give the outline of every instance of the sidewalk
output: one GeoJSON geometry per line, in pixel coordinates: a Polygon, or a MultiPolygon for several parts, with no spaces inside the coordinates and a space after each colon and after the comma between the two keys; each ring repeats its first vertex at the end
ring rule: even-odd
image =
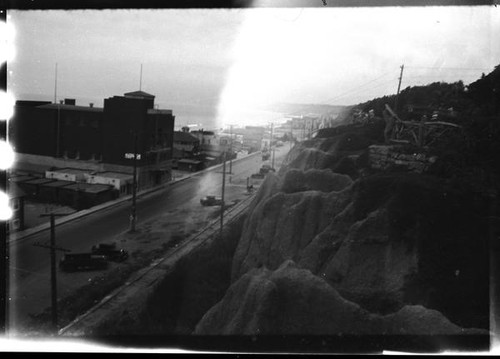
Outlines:
{"type": "MultiPolygon", "coordinates": [[[[57,226],[86,216],[128,201],[132,199],[132,195],[127,195],[112,201],[107,202],[87,209],[76,212],[67,216],[55,219],[55,225],[57,226]]],[[[146,189],[138,192],[137,194],[137,198],[159,191],[180,182],[201,174],[219,169],[223,166],[223,164],[219,164],[205,169],[201,171],[189,173],[185,173],[178,171],[174,171],[174,177],[172,181],[163,184],[156,187],[146,189]]],[[[49,229],[50,227],[50,222],[48,222],[38,226],[21,231],[11,233],[7,241],[9,244],[49,229]]],[[[253,153],[233,160],[233,163],[261,153],[260,151],[253,153]]]]}

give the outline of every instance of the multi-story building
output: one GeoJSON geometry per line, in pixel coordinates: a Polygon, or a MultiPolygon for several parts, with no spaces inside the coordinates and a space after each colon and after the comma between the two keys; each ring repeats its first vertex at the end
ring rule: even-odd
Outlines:
{"type": "Polygon", "coordinates": [[[198,154],[200,150],[200,141],[198,138],[187,131],[175,131],[174,134],[173,146],[175,151],[177,152],[178,156],[173,155],[179,158],[190,158],[198,154]]]}
{"type": "Polygon", "coordinates": [[[139,187],[150,187],[170,179],[173,146],[174,118],[171,110],[155,109],[154,96],[142,91],[137,91],[105,99],[103,109],[92,106],[77,106],[75,100],[69,99],[57,104],[48,102],[34,101],[17,101],[13,118],[10,122],[9,136],[16,152],[20,167],[27,171],[43,172],[55,168],[72,168],[85,170],[94,175],[103,172],[132,173],[135,161],[138,177],[139,187]]]}

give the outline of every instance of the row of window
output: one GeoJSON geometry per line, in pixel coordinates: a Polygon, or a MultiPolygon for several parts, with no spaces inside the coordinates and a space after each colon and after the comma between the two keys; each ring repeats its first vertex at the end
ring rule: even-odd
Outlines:
{"type": "Polygon", "coordinates": [[[99,128],[100,122],[96,119],[73,118],[72,118],[67,118],[63,121],[66,126],[70,126],[74,127],[78,126],[79,127],[87,127],[89,126],[93,128],[99,128]]]}
{"type": "Polygon", "coordinates": [[[102,161],[103,157],[101,153],[92,153],[89,158],[81,158],[80,156],[80,152],[76,150],[64,150],[63,153],[63,157],[67,159],[76,159],[89,160],[93,160],[102,161]]]}

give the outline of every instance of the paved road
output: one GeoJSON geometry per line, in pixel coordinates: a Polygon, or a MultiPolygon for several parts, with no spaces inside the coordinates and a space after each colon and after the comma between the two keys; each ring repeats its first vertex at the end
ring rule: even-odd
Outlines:
{"type": "MultiPolygon", "coordinates": [[[[48,243],[50,234],[48,230],[10,244],[9,305],[8,311],[10,332],[15,335],[17,328],[22,328],[21,324],[27,317],[29,313],[38,313],[50,306],[50,250],[32,245],[36,242],[48,243]]],[[[221,195],[222,169],[215,169],[212,171],[201,173],[165,189],[139,197],[137,201],[137,227],[157,217],[179,212],[188,213],[190,209],[200,209],[199,199],[208,194],[221,195]]],[[[129,229],[130,200],[115,206],[76,220],[57,226],[56,231],[57,246],[76,252],[86,252],[95,244],[112,239],[129,229]]],[[[227,175],[226,197],[228,203],[246,188],[247,177],[258,171],[263,162],[259,156],[253,156],[232,163],[232,175],[227,175]]],[[[96,272],[87,272],[67,274],[58,272],[58,298],[65,296],[81,286],[86,280],[91,281],[96,272]]],[[[279,148],[276,152],[276,165],[280,162],[290,148],[288,146],[279,148]]],[[[60,251],[57,256],[58,260],[62,254],[60,251]]]]}

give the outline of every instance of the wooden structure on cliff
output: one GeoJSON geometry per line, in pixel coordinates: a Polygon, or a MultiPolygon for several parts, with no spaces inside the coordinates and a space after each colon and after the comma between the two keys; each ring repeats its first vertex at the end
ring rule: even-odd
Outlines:
{"type": "Polygon", "coordinates": [[[389,114],[395,121],[393,121],[389,141],[397,143],[412,143],[420,147],[429,146],[450,130],[457,129],[461,129],[462,127],[453,123],[442,121],[428,121],[425,115],[421,117],[420,121],[404,121],[400,119],[396,113],[392,110],[390,106],[386,104],[385,108],[389,114]]]}

